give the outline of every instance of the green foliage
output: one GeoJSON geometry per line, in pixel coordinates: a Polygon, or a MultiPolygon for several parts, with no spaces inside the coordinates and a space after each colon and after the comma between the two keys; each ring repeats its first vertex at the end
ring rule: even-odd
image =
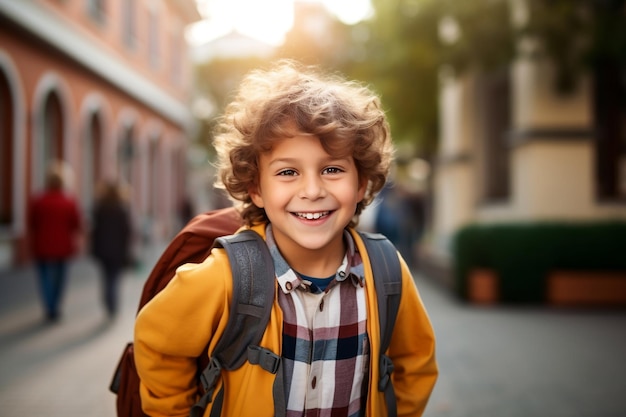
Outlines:
{"type": "MultiPolygon", "coordinates": [[[[485,73],[502,71],[515,59],[516,45],[521,38],[529,36],[540,41],[542,51],[554,61],[557,67],[556,88],[562,92],[571,91],[580,73],[599,62],[608,61],[621,68],[626,67],[626,43],[625,0],[527,0],[529,19],[524,27],[513,28],[509,0],[372,0],[376,17],[354,26],[347,26],[327,16],[320,19],[319,5],[303,2],[300,14],[295,17],[293,29],[273,59],[286,57],[340,72],[351,78],[366,82],[380,94],[389,119],[395,142],[412,142],[421,156],[427,159],[435,155],[437,145],[439,117],[438,112],[439,74],[443,67],[452,68],[455,75],[474,68],[485,73]],[[441,35],[442,21],[456,26],[459,35],[443,41],[441,35]],[[321,22],[325,25],[321,32],[308,30],[321,22]]],[[[198,68],[199,89],[214,97],[220,111],[243,74],[249,69],[267,64],[265,60],[248,58],[212,62],[198,68]]],[[[204,126],[202,136],[209,132],[209,123],[204,126]]]]}
{"type": "Polygon", "coordinates": [[[440,19],[448,19],[458,26],[459,34],[458,39],[444,44],[442,48],[443,52],[443,63],[452,66],[458,74],[472,68],[488,72],[508,65],[514,57],[515,49],[515,31],[511,23],[511,17],[510,2],[506,0],[472,0],[468,1],[442,0],[439,5],[439,11],[440,19]]]}
{"type": "Polygon", "coordinates": [[[575,2],[560,0],[548,2],[547,1],[529,0],[530,18],[528,23],[523,29],[522,34],[533,36],[541,41],[544,55],[550,56],[556,66],[556,74],[555,87],[558,92],[566,93],[573,90],[583,67],[584,56],[591,42],[590,33],[592,15],[588,9],[590,2],[575,2]]]}
{"type": "Polygon", "coordinates": [[[589,48],[587,64],[593,64],[597,62],[604,62],[608,61],[615,62],[622,68],[626,67],[626,0],[606,0],[592,2],[594,18],[590,22],[591,41],[589,48]]]}
{"type": "Polygon", "coordinates": [[[398,141],[409,141],[418,145],[419,153],[426,156],[434,154],[438,135],[438,73],[441,60],[441,52],[438,37],[438,15],[435,1],[396,0],[394,1],[375,1],[376,18],[367,24],[370,35],[366,45],[368,55],[367,68],[363,72],[372,85],[380,94],[384,105],[388,112],[393,137],[398,141]]]}
{"type": "Polygon", "coordinates": [[[241,80],[246,73],[253,69],[268,65],[268,60],[256,57],[246,57],[243,58],[214,59],[198,67],[197,85],[214,99],[219,109],[223,110],[224,106],[229,102],[238,87],[241,80]]]}
{"type": "Polygon", "coordinates": [[[438,113],[439,73],[443,67],[453,68],[455,73],[459,74],[471,68],[477,68],[488,71],[506,66],[514,55],[514,32],[510,24],[509,2],[504,0],[373,0],[377,16],[367,24],[370,34],[366,47],[368,53],[366,77],[380,93],[387,109],[394,138],[399,141],[409,141],[415,143],[421,156],[428,158],[434,155],[437,145],[439,117],[438,113]],[[456,26],[460,35],[455,39],[443,43],[440,34],[441,25],[444,20],[456,26]]]}
{"type": "Polygon", "coordinates": [[[549,271],[557,270],[626,271],[626,258],[623,253],[626,246],[626,223],[617,221],[578,223],[550,222],[523,224],[515,224],[469,225],[459,230],[455,237],[453,252],[455,260],[454,269],[457,294],[462,298],[467,298],[467,277],[473,268],[484,268],[493,269],[500,278],[501,300],[505,302],[536,303],[545,301],[546,279],[549,271]]]}
{"type": "Polygon", "coordinates": [[[268,64],[267,60],[255,57],[215,59],[196,67],[196,87],[203,95],[211,97],[216,107],[215,116],[208,120],[204,120],[200,121],[200,128],[196,140],[212,152],[212,131],[217,121],[217,117],[222,114],[225,107],[230,101],[235,93],[243,76],[252,69],[261,67],[268,64]]]}
{"type": "Polygon", "coordinates": [[[557,73],[555,83],[556,90],[562,93],[567,93],[573,90],[580,75],[599,63],[611,62],[623,67],[626,63],[626,0],[528,0],[530,18],[520,34],[533,36],[541,42],[544,54],[554,62],[557,73]]]}

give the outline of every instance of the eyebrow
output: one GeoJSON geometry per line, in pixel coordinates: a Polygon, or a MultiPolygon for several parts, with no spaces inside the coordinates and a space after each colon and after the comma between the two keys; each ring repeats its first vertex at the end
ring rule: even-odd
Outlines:
{"type": "MultiPolygon", "coordinates": [[[[275,164],[292,164],[297,162],[301,159],[297,158],[278,158],[270,161],[269,160],[268,166],[271,166],[275,164]]],[[[343,162],[349,163],[350,161],[349,157],[341,158],[333,157],[331,157],[324,160],[325,165],[326,164],[330,163],[330,164],[334,163],[343,162]]]]}

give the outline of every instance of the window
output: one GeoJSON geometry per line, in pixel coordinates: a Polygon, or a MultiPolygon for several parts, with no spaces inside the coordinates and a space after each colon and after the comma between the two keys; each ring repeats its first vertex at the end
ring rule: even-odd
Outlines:
{"type": "Polygon", "coordinates": [[[105,22],[106,10],[106,0],[87,0],[87,12],[90,17],[96,22],[102,24],[105,22]]]}
{"type": "Polygon", "coordinates": [[[594,115],[596,138],[595,144],[596,166],[596,183],[597,197],[601,200],[618,200],[626,202],[626,69],[616,60],[607,60],[596,65],[594,73],[594,115]]]}
{"type": "Polygon", "coordinates": [[[175,24],[170,36],[171,48],[170,46],[171,78],[172,84],[175,86],[182,86],[182,70],[183,54],[186,50],[179,24],[175,24]]]}
{"type": "Polygon", "coordinates": [[[149,47],[148,51],[149,55],[149,60],[151,67],[155,69],[159,67],[160,61],[159,52],[159,29],[158,14],[157,10],[149,10],[148,17],[148,27],[149,31],[148,36],[149,47]]]}
{"type": "Polygon", "coordinates": [[[96,111],[94,111],[87,116],[87,125],[84,133],[83,150],[83,160],[84,164],[81,176],[83,206],[86,213],[91,213],[92,205],[95,196],[94,193],[99,183],[101,171],[100,162],[101,155],[100,154],[103,132],[102,124],[100,114],[96,111]]]}
{"type": "Polygon", "coordinates": [[[64,129],[63,122],[63,113],[60,99],[55,92],[50,92],[46,98],[44,103],[43,126],[43,154],[46,167],[48,162],[54,160],[63,160],[63,133],[64,129]]]}
{"type": "Polygon", "coordinates": [[[12,184],[13,176],[13,139],[12,135],[13,129],[13,101],[8,80],[0,69],[0,182],[1,186],[0,201],[0,226],[9,224],[13,221],[12,198],[12,194],[13,188],[12,184]]]}
{"type": "Polygon", "coordinates": [[[626,62],[623,52],[626,45],[626,33],[623,28],[623,2],[592,2],[594,6],[595,18],[597,22],[594,34],[595,46],[592,53],[594,90],[593,103],[595,136],[596,190],[598,200],[603,201],[626,203],[626,62]]]}
{"type": "Polygon", "coordinates": [[[118,158],[119,164],[118,171],[120,176],[120,180],[127,184],[131,184],[132,174],[132,167],[135,154],[134,133],[133,126],[128,126],[123,131],[119,143],[118,158]]]}
{"type": "Polygon", "coordinates": [[[123,4],[122,27],[123,35],[122,33],[124,44],[131,49],[135,49],[137,41],[136,36],[136,0],[126,0],[121,4],[123,4]]]}
{"type": "Polygon", "coordinates": [[[507,134],[511,126],[511,90],[508,67],[485,75],[478,80],[479,97],[478,110],[480,117],[483,161],[482,166],[483,199],[487,202],[509,199],[510,193],[510,148],[507,134]]]}

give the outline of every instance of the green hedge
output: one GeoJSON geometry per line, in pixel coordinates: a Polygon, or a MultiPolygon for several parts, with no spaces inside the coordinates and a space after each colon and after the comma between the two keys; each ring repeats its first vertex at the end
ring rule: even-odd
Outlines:
{"type": "Polygon", "coordinates": [[[467,278],[470,270],[478,267],[494,269],[500,278],[500,298],[502,302],[521,303],[542,303],[545,299],[546,277],[551,270],[559,269],[574,270],[626,271],[626,221],[605,221],[582,223],[552,222],[522,223],[518,224],[473,224],[460,229],[455,236],[453,247],[455,281],[458,294],[463,299],[467,299],[467,278]]]}

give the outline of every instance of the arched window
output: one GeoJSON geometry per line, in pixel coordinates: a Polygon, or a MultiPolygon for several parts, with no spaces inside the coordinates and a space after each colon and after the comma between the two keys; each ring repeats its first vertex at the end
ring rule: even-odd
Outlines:
{"type": "Polygon", "coordinates": [[[84,155],[83,162],[84,160],[83,179],[82,177],[84,206],[87,212],[90,212],[94,198],[95,198],[94,191],[101,179],[102,172],[101,167],[101,156],[103,129],[100,114],[96,111],[89,113],[84,134],[84,141],[83,145],[84,155]]]}
{"type": "Polygon", "coordinates": [[[120,182],[121,181],[127,184],[132,184],[133,162],[135,155],[134,130],[132,125],[124,127],[119,142],[118,154],[120,182]]]}
{"type": "Polygon", "coordinates": [[[0,70],[0,182],[1,186],[0,197],[0,226],[6,226],[11,224],[13,220],[12,200],[13,188],[13,142],[12,134],[13,130],[14,110],[12,106],[13,101],[8,80],[3,72],[0,70]]]}
{"type": "MultiPolygon", "coordinates": [[[[36,132],[36,138],[34,146],[35,158],[34,162],[37,175],[35,183],[37,187],[42,187],[44,183],[45,170],[53,160],[64,160],[64,120],[61,102],[57,92],[51,90],[46,96],[43,102],[39,120],[39,128],[36,132]]],[[[72,187],[71,183],[66,186],[72,187]]]]}
{"type": "Polygon", "coordinates": [[[154,218],[158,217],[159,211],[159,197],[160,187],[162,186],[160,173],[162,172],[162,162],[160,156],[160,142],[159,137],[154,137],[150,140],[148,158],[149,168],[149,195],[148,202],[149,200],[148,213],[154,218]]]}

